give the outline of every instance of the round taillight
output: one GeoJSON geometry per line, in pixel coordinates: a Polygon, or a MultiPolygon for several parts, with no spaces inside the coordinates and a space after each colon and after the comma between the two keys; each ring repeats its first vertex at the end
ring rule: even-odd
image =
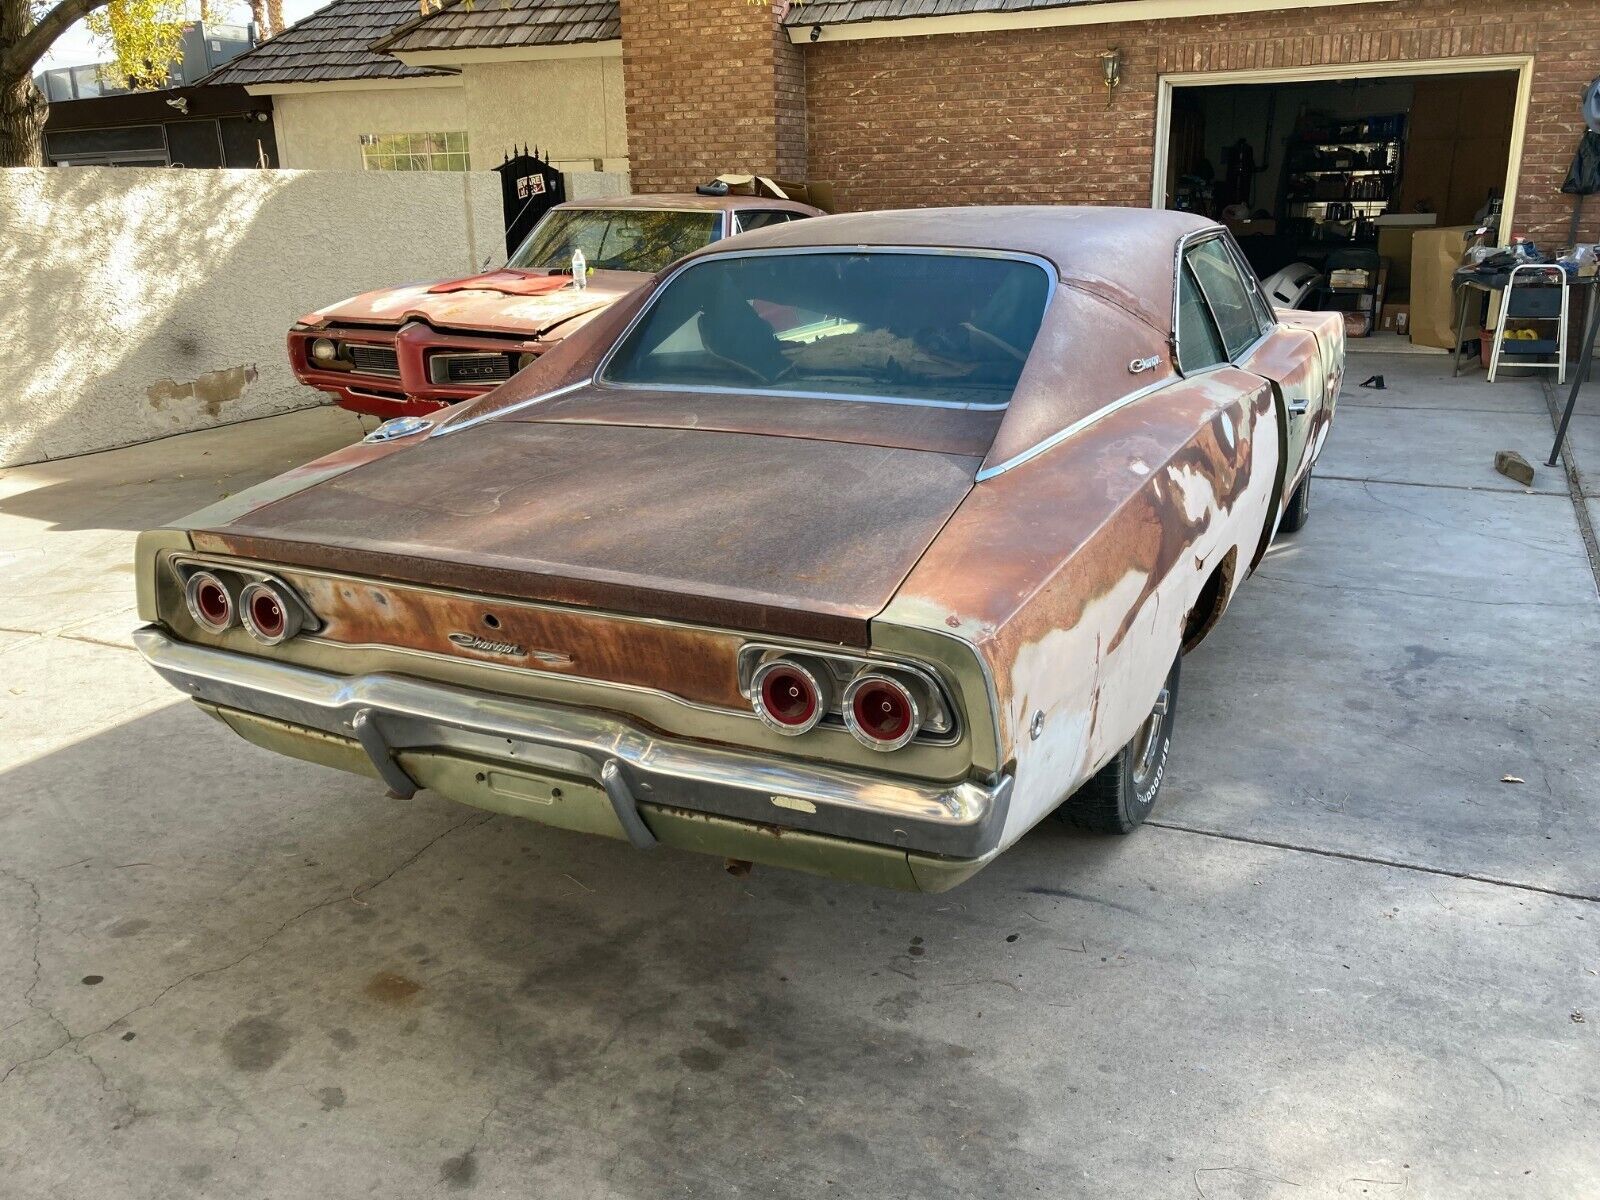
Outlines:
{"type": "Polygon", "coordinates": [[[299,628],[298,612],[274,585],[264,582],[255,582],[248,585],[241,594],[240,600],[242,620],[249,632],[260,642],[270,645],[277,644],[295,635],[299,628]]]}
{"type": "Polygon", "coordinates": [[[869,672],[856,677],[847,688],[844,699],[844,719],[851,733],[863,744],[877,750],[888,751],[902,747],[916,735],[921,723],[921,712],[915,697],[904,684],[886,675],[869,672]]]}
{"type": "Polygon", "coordinates": [[[185,585],[186,606],[196,623],[209,632],[222,633],[232,626],[234,618],[234,601],[227,587],[219,577],[208,571],[199,571],[190,576],[185,585]]]}
{"type": "Polygon", "coordinates": [[[818,674],[794,660],[778,659],[762,664],[752,679],[752,701],[758,716],[770,727],[786,735],[799,735],[812,729],[827,711],[828,699],[824,684],[818,674]]]}

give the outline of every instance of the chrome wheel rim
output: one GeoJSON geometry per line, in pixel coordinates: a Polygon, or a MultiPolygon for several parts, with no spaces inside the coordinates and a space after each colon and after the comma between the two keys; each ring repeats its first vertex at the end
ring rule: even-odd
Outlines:
{"type": "Polygon", "coordinates": [[[1150,715],[1144,724],[1139,734],[1133,772],[1135,786],[1141,786],[1148,781],[1156,766],[1164,735],[1164,729],[1170,705],[1170,689],[1163,688],[1150,715]]]}

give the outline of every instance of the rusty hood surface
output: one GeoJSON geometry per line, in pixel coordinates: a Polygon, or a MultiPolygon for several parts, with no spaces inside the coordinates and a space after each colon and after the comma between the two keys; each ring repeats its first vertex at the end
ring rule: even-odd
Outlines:
{"type": "Polygon", "coordinates": [[[723,430],[596,423],[498,421],[442,435],[350,469],[194,535],[196,548],[299,566],[686,621],[739,630],[866,646],[869,620],[879,613],[971,488],[982,456],[723,430]]]}
{"type": "Polygon", "coordinates": [[[586,320],[649,280],[649,274],[618,271],[595,271],[584,290],[566,286],[544,294],[528,295],[517,292],[535,289],[548,273],[505,269],[486,274],[371,291],[303,316],[300,323],[315,327],[341,323],[398,326],[417,319],[441,329],[494,332],[526,337],[568,332],[586,320]],[[531,287],[518,287],[518,278],[526,280],[531,287]]]}

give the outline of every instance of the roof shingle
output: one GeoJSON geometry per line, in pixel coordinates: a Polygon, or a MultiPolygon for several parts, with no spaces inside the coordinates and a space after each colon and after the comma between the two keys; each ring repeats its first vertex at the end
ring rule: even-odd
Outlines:
{"type": "Polygon", "coordinates": [[[616,40],[621,37],[618,0],[470,0],[455,0],[441,10],[409,21],[374,43],[372,48],[387,53],[496,47],[530,47],[616,40]]]}
{"type": "Polygon", "coordinates": [[[418,14],[418,0],[336,0],[253,49],[223,65],[204,79],[203,83],[253,85],[362,79],[422,77],[452,74],[448,71],[407,66],[391,56],[372,51],[373,42],[418,14]]]}

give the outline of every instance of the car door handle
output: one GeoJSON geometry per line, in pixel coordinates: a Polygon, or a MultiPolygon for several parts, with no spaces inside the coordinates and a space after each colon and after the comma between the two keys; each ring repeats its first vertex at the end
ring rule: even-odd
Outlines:
{"type": "Polygon", "coordinates": [[[1302,416],[1306,414],[1309,408],[1309,400],[1300,400],[1287,403],[1286,407],[1287,411],[1290,416],[1302,416]]]}

